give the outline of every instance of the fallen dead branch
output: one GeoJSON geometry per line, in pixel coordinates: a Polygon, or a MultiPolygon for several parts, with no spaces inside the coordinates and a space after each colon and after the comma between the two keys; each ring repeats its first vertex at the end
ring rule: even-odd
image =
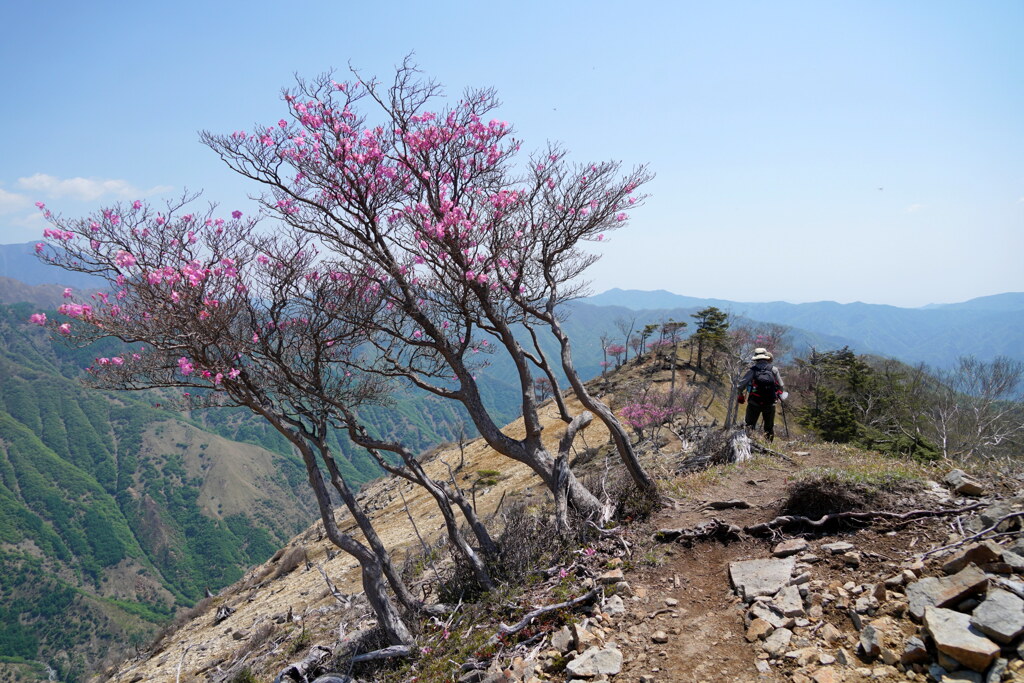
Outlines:
{"type": "MultiPolygon", "coordinates": [[[[949,549],[960,546],[981,538],[987,534],[994,531],[1006,521],[1017,518],[1024,518],[1024,512],[1013,512],[1002,517],[993,524],[985,529],[971,536],[966,537],[956,542],[940,547],[932,549],[921,554],[918,556],[922,559],[936,553],[949,549]]],[[[972,506],[975,508],[983,505],[979,503],[972,506]]]]}
{"type": "Polygon", "coordinates": [[[356,663],[404,657],[409,657],[412,653],[412,647],[405,645],[396,645],[369,652],[354,656],[349,660],[353,663],[356,663]]]}
{"type": "Polygon", "coordinates": [[[311,673],[325,662],[332,655],[332,650],[323,645],[314,645],[310,649],[305,658],[299,662],[291,664],[284,668],[274,679],[274,683],[282,683],[289,679],[296,681],[307,681],[311,673]]]}
{"type": "Polygon", "coordinates": [[[751,441],[751,449],[760,453],[766,454],[786,461],[793,465],[798,464],[792,458],[780,452],[776,451],[752,438],[751,441]]]}
{"type": "Polygon", "coordinates": [[[539,608],[527,613],[517,622],[510,626],[503,624],[499,627],[498,632],[488,640],[489,646],[498,643],[501,637],[517,633],[523,629],[536,618],[548,613],[563,609],[572,608],[591,601],[600,593],[602,587],[595,587],[583,595],[568,601],[539,608]]]}
{"type": "Polygon", "coordinates": [[[815,520],[803,516],[791,515],[785,515],[777,517],[771,521],[744,527],[745,532],[752,535],[762,535],[769,534],[786,527],[798,526],[803,528],[818,529],[836,521],[855,521],[868,522],[878,519],[905,521],[919,518],[944,516],[964,513],[984,507],[985,503],[976,503],[962,508],[945,510],[915,510],[904,513],[899,513],[884,511],[863,511],[857,512],[851,511],[829,514],[815,520]]]}

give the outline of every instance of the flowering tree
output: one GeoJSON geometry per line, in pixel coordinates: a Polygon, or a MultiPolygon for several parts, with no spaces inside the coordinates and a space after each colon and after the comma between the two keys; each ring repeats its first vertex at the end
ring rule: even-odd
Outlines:
{"type": "MultiPolygon", "coordinates": [[[[89,371],[95,385],[136,391],[159,387],[185,389],[186,406],[243,405],[265,419],[290,441],[303,458],[328,539],[360,562],[365,593],[392,645],[409,645],[413,639],[384,588],[385,577],[404,607],[425,609],[408,591],[368,518],[344,479],[328,444],[329,429],[347,428],[358,445],[397,452],[409,468],[390,468],[426,488],[439,501],[449,532],[460,538],[453,545],[466,556],[484,587],[491,585],[481,562],[459,535],[445,487],[432,482],[406,450],[371,436],[359,424],[354,407],[385,400],[387,388],[381,377],[354,372],[353,356],[368,342],[365,327],[352,321],[373,317],[383,301],[370,284],[353,274],[318,268],[317,256],[306,235],[281,233],[260,238],[237,211],[230,221],[187,212],[184,199],[157,213],[139,202],[111,208],[85,219],[68,220],[45,213],[55,227],[44,234],[57,244],[48,260],[66,269],[94,274],[106,280],[110,289],[82,302],[69,289],[60,312],[73,320],[56,326],[58,332],[81,344],[111,336],[130,344],[125,354],[97,359],[89,371]],[[340,531],[320,465],[364,534],[365,544],[340,531]]],[[[31,322],[46,324],[45,314],[35,314],[31,322]]]]}
{"type": "Polygon", "coordinates": [[[615,359],[616,367],[620,367],[622,363],[622,358],[626,351],[626,346],[619,344],[613,344],[606,347],[605,351],[615,359]]]}
{"type": "Polygon", "coordinates": [[[555,459],[541,441],[542,427],[532,381],[535,371],[548,377],[558,395],[551,361],[542,353],[534,331],[547,329],[560,341],[560,366],[583,404],[610,427],[624,463],[639,485],[653,490],[612,412],[588,395],[572,366],[570,345],[557,317],[558,305],[580,294],[579,276],[596,258],[581,251],[581,242],[603,240],[604,233],[624,224],[627,209],[644,198],[633,193],[650,175],[641,168],[620,178],[617,163],[570,166],[561,149],[551,146],[529,160],[525,173],[514,164],[520,148],[507,123],[485,119],[498,104],[492,90],[471,90],[454,107],[432,108],[442,92],[407,63],[398,70],[394,83],[386,89],[375,81],[335,82],[329,75],[299,83],[284,95],[289,117],[251,133],[203,134],[203,140],[235,171],[264,185],[267,190],[260,200],[265,210],[321,242],[332,268],[359,274],[382,296],[383,306],[365,325],[375,353],[361,358],[360,369],[387,377],[399,377],[426,391],[462,403],[483,438],[494,450],[529,466],[557,496],[564,485],[570,505],[593,518],[603,512],[599,500],[571,474],[556,473],[555,459]],[[478,353],[505,353],[517,371],[525,436],[519,440],[504,434],[481,400],[478,353]],[[362,107],[378,110],[381,122],[369,124],[362,107]],[[525,342],[515,331],[524,327],[531,333],[525,342]]]}
{"type": "Polygon", "coordinates": [[[649,385],[642,390],[635,393],[621,410],[622,416],[641,438],[649,429],[649,438],[655,438],[659,429],[666,423],[682,412],[681,406],[677,405],[676,397],[668,393],[652,391],[649,385]]]}

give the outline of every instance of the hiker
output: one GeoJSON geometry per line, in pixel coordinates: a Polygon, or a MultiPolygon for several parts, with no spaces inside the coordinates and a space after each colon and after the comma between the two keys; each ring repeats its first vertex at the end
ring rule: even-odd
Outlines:
{"type": "Polygon", "coordinates": [[[764,348],[755,348],[752,358],[753,364],[739,381],[737,402],[742,405],[746,400],[745,426],[750,430],[755,428],[758,416],[762,416],[764,432],[770,442],[774,437],[775,403],[783,396],[784,386],[779,370],[772,365],[773,355],[764,348]],[[749,389],[749,401],[744,395],[749,389]]]}

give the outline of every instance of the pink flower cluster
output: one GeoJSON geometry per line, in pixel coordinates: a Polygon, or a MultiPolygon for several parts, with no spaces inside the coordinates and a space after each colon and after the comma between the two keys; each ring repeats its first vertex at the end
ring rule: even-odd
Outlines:
{"type": "Polygon", "coordinates": [[[57,312],[72,318],[81,318],[86,319],[92,316],[93,308],[87,304],[67,303],[60,306],[57,312]]]}

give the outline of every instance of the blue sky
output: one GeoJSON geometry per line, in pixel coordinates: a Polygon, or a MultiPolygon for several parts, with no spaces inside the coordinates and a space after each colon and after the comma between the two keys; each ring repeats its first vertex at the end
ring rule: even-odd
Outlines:
{"type": "Polygon", "coordinates": [[[172,3],[55,2],[6,4],[0,36],[0,81],[5,95],[0,117],[6,135],[0,151],[0,243],[35,241],[44,226],[32,203],[42,201],[56,211],[75,216],[116,200],[178,195],[184,188],[205,190],[204,198],[244,211],[255,188],[236,177],[198,140],[197,131],[229,132],[275,121],[285,113],[278,96],[297,74],[311,76],[350,63],[385,80],[407,52],[455,97],[467,86],[495,86],[504,102],[500,115],[515,126],[526,150],[559,140],[581,161],[620,159],[628,166],[647,162],[656,174],[649,202],[604,246],[604,258],[589,272],[594,288],[665,289],[681,294],[747,301],[858,301],[914,306],[1024,289],[1024,42],[1024,4],[1017,0],[981,2],[518,2],[514,3],[386,2],[203,3],[186,0],[172,3]]]}

